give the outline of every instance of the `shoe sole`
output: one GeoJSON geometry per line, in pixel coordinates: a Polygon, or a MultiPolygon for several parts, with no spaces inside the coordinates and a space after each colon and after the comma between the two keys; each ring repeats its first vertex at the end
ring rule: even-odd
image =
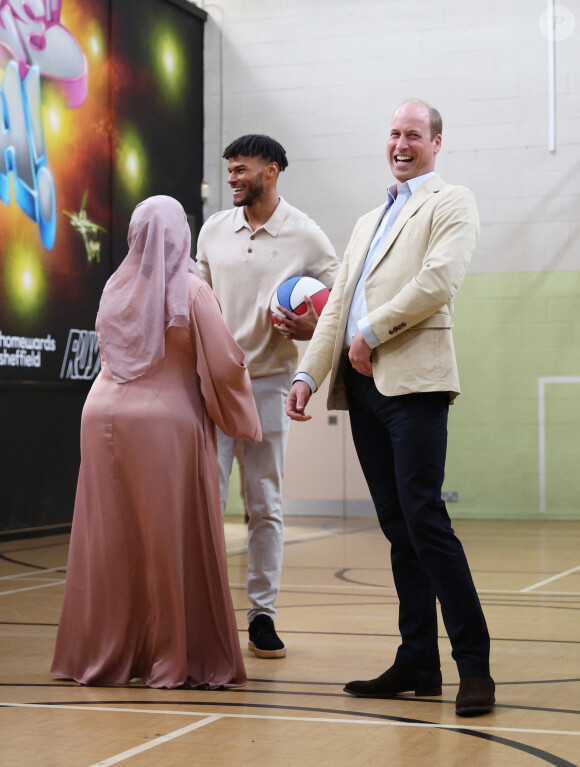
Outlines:
{"type": "MultiPolygon", "coordinates": [[[[349,689],[346,686],[342,689],[347,693],[355,697],[374,698],[387,699],[397,697],[407,692],[412,692],[412,690],[389,693],[374,693],[356,692],[349,689]]],[[[414,691],[415,696],[420,697],[438,696],[442,694],[442,687],[432,687],[434,688],[418,689],[414,691]]]]}
{"type": "Polygon", "coordinates": [[[286,648],[284,647],[278,650],[263,650],[255,646],[254,642],[248,641],[248,648],[253,652],[256,657],[264,659],[273,659],[284,658],[286,655],[286,648]]]}
{"type": "Polygon", "coordinates": [[[459,716],[468,717],[475,716],[488,713],[492,710],[495,704],[491,704],[487,705],[471,706],[464,707],[460,709],[456,709],[456,715],[459,716]]]}

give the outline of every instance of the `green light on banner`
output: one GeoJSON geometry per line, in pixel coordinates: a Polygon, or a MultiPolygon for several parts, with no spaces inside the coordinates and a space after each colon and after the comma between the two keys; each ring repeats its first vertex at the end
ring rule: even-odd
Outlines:
{"type": "Polygon", "coordinates": [[[154,64],[159,83],[164,93],[173,99],[181,93],[186,83],[186,60],[182,44],[177,35],[168,27],[160,25],[152,31],[152,44],[154,55],[154,64]]]}
{"type": "Polygon", "coordinates": [[[44,303],[46,291],[46,281],[41,262],[37,254],[25,246],[19,245],[13,248],[8,248],[6,267],[6,277],[7,291],[11,308],[15,313],[32,320],[44,303]]]}
{"type": "Polygon", "coordinates": [[[134,130],[129,129],[121,134],[120,144],[118,154],[117,173],[123,185],[130,194],[135,197],[139,197],[142,192],[146,180],[147,162],[147,155],[141,139],[134,130]]]}

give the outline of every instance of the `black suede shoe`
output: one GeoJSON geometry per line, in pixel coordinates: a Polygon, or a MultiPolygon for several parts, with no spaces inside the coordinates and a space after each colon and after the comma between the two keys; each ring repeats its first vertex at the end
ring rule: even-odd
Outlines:
{"type": "Polygon", "coordinates": [[[495,703],[495,685],[494,681],[490,676],[484,677],[471,676],[461,678],[459,689],[456,700],[456,714],[459,716],[474,716],[489,712],[493,707],[495,703]]]}
{"type": "Polygon", "coordinates": [[[436,696],[442,694],[442,678],[440,669],[417,669],[405,666],[394,665],[376,679],[365,681],[359,680],[350,682],[345,685],[344,691],[354,696],[376,698],[390,698],[404,692],[414,691],[416,696],[436,696]]]}
{"type": "Polygon", "coordinates": [[[263,614],[258,614],[252,621],[249,626],[249,639],[248,648],[259,658],[270,658],[268,659],[282,658],[286,656],[286,648],[276,633],[273,620],[267,615],[263,614]]]}

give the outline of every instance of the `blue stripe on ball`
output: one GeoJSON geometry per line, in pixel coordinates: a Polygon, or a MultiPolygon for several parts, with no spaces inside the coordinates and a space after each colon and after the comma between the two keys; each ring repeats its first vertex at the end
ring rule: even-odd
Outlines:
{"type": "Polygon", "coordinates": [[[302,277],[295,277],[287,280],[280,285],[277,290],[278,304],[291,311],[292,309],[290,300],[292,291],[301,278],[302,277]]]}

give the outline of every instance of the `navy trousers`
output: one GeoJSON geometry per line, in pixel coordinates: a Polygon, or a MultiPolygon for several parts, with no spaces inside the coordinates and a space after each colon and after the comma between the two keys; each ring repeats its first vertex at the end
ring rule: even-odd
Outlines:
{"type": "Polygon", "coordinates": [[[452,655],[457,664],[460,676],[487,676],[489,672],[489,633],[462,545],[454,533],[441,493],[444,475],[447,440],[448,394],[444,392],[422,393],[386,397],[377,390],[373,379],[360,374],[347,362],[345,379],[354,445],[374,503],[382,531],[391,544],[392,571],[399,600],[399,628],[402,639],[394,663],[424,669],[440,668],[437,632],[436,598],[440,603],[444,624],[452,646],[452,655]]]}

